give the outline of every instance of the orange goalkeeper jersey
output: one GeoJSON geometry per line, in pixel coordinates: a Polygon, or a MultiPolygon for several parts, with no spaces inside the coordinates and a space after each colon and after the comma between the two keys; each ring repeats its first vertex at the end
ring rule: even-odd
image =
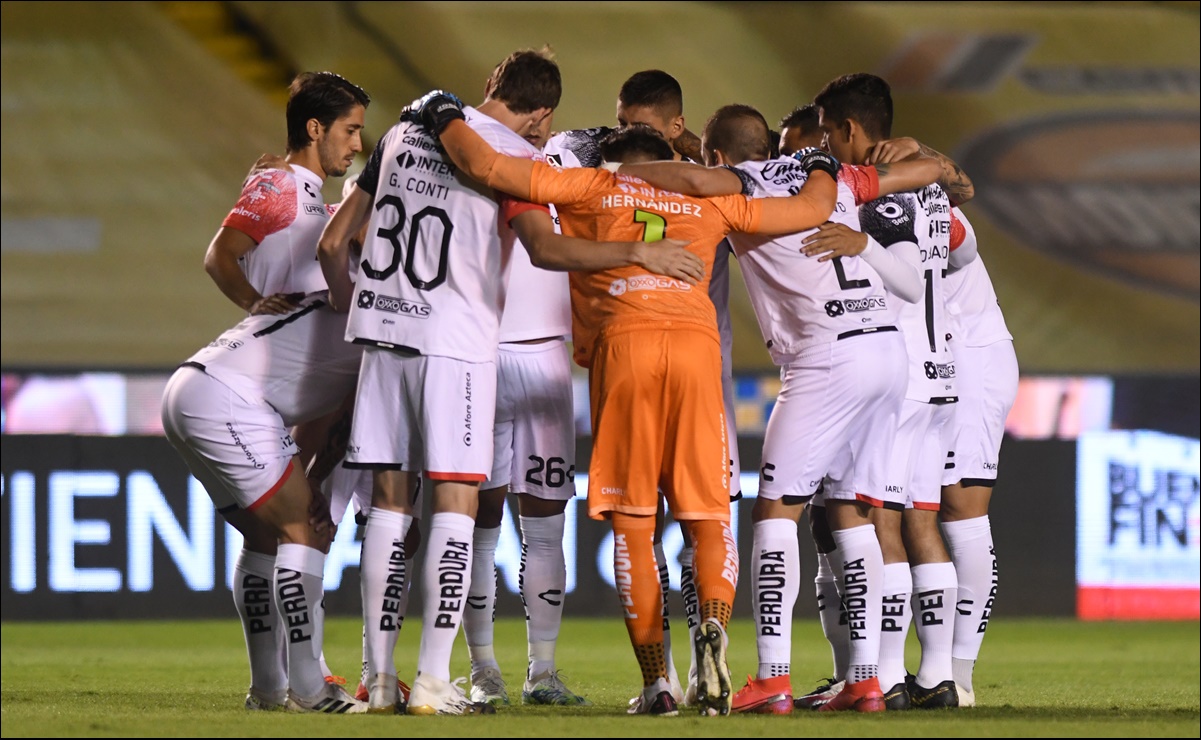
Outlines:
{"type": "Polygon", "coordinates": [[[717,246],[730,231],[754,232],[759,228],[763,202],[739,195],[700,199],[657,189],[639,179],[594,169],[557,169],[542,163],[535,163],[531,186],[532,200],[555,203],[563,234],[600,241],[656,241],[666,238],[689,241],[687,249],[706,262],[705,278],[697,285],[650,273],[636,266],[592,272],[570,273],[575,362],[588,368],[597,341],[604,335],[625,329],[682,325],[707,331],[718,341],[715,308],[707,292],[717,246]]]}

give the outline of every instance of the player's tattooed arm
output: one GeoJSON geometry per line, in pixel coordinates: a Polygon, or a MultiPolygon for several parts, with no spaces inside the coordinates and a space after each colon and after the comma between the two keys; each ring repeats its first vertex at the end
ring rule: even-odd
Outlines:
{"type": "Polygon", "coordinates": [[[929,157],[938,161],[942,171],[938,183],[956,205],[965,203],[974,197],[974,185],[963,169],[950,158],[934,149],[910,137],[901,137],[878,142],[869,153],[867,164],[876,165],[894,163],[921,156],[929,157]]]}
{"type": "Polygon", "coordinates": [[[679,154],[695,162],[702,162],[703,158],[701,144],[701,140],[696,134],[685,128],[682,134],[674,140],[673,145],[674,150],[679,154]]]}

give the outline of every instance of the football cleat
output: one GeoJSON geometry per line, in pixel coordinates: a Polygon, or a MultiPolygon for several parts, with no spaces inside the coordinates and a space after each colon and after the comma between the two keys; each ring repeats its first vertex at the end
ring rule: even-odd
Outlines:
{"type": "MultiPolygon", "coordinates": [[[[668,679],[669,690],[677,706],[692,706],[684,704],[685,694],[677,680],[673,680],[670,676],[668,679]]],[[[646,713],[641,710],[643,700],[643,693],[640,693],[628,701],[627,714],[635,714],[646,713]]],[[[695,696],[695,683],[692,687],[694,698],[695,696]]]]}
{"type": "Polygon", "coordinates": [[[915,680],[908,685],[908,692],[913,708],[930,709],[955,708],[959,706],[957,691],[953,680],[946,680],[929,689],[922,687],[915,680]]]}
{"type": "Polygon", "coordinates": [[[470,698],[472,702],[489,704],[495,706],[508,706],[510,702],[505,682],[499,668],[488,666],[472,672],[471,679],[470,698]]]}
{"type": "Polygon", "coordinates": [[[961,685],[957,683],[955,688],[958,698],[958,706],[962,708],[976,707],[976,698],[973,690],[966,689],[961,685]]]}
{"type": "Polygon", "coordinates": [[[377,714],[403,714],[405,710],[405,705],[402,701],[399,689],[399,681],[396,676],[384,673],[378,673],[374,678],[368,690],[368,713],[377,714]]]}
{"type": "Polygon", "coordinates": [[[828,701],[817,706],[816,711],[834,711],[883,712],[886,708],[883,695],[879,685],[878,678],[875,677],[853,683],[846,683],[840,692],[828,701]]]}
{"type": "Polygon", "coordinates": [[[731,705],[731,712],[736,713],[788,714],[793,711],[793,701],[791,690],[790,676],[786,675],[762,679],[755,679],[748,675],[746,686],[734,694],[731,705]]]}
{"type": "Polygon", "coordinates": [[[660,677],[656,682],[644,688],[641,694],[630,702],[629,714],[645,714],[657,716],[673,717],[679,715],[678,703],[673,694],[673,688],[668,680],[660,677]]]}
{"type": "MultiPolygon", "coordinates": [[[[407,704],[411,689],[403,680],[397,679],[398,690],[402,703],[407,704]]],[[[364,681],[360,681],[355,692],[355,698],[365,702],[369,701],[369,691],[364,681]]]]}
{"type": "Polygon", "coordinates": [[[289,688],[285,702],[285,707],[288,711],[306,713],[351,714],[367,713],[368,704],[353,697],[340,686],[333,683],[326,683],[322,691],[313,697],[300,697],[289,688]]]}
{"type": "Polygon", "coordinates": [[[794,699],[794,709],[814,709],[818,706],[832,699],[841,691],[845,684],[842,680],[837,681],[831,677],[812,691],[805,695],[794,699]]]}
{"type": "Polygon", "coordinates": [[[702,716],[728,715],[731,709],[732,695],[731,681],[726,658],[728,638],[724,629],[716,620],[708,619],[697,628],[694,645],[696,661],[698,668],[697,695],[697,705],[702,716]]]}
{"type": "Polygon", "coordinates": [[[884,699],[886,710],[890,711],[903,710],[910,710],[912,707],[909,691],[910,680],[908,676],[905,682],[899,683],[884,692],[884,699]]]}
{"type": "Polygon", "coordinates": [[[252,687],[248,692],[245,701],[245,709],[253,711],[278,711],[284,709],[287,696],[286,690],[281,691],[276,694],[269,694],[257,691],[252,687]]]}
{"type": "Polygon", "coordinates": [[[526,681],[523,689],[522,700],[523,704],[533,704],[567,706],[591,706],[591,702],[568,689],[562,680],[558,671],[547,671],[526,681]]]}
{"type": "Polygon", "coordinates": [[[467,681],[466,677],[457,678],[453,683],[428,674],[419,674],[413,685],[407,709],[407,714],[418,715],[458,715],[495,714],[495,707],[489,704],[471,701],[461,686],[467,681]]]}

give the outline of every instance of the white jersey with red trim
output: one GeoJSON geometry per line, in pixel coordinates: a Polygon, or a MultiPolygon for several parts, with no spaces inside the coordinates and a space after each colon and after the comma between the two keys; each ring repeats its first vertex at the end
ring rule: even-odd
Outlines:
{"type": "Polygon", "coordinates": [[[335,409],[355,388],[363,347],[342,341],[347,316],[329,309],[327,291],[307,295],[290,313],[282,315],[251,315],[225,332],[190,358],[187,363],[202,366],[207,374],[220,381],[250,404],[265,403],[275,409],[287,426],[314,419],[335,409]]]}
{"type": "MultiPolygon", "coordinates": [[[[356,185],[373,197],[374,203],[346,334],[347,340],[473,362],[495,362],[509,269],[515,237],[507,225],[500,223],[500,206],[492,191],[462,175],[422,126],[402,121],[389,130],[378,144],[356,185]]],[[[468,106],[464,111],[467,123],[501,154],[532,158],[538,153],[528,142],[494,119],[468,106]]]]}
{"type": "MultiPolygon", "coordinates": [[[[735,233],[730,235],[768,351],[777,365],[785,365],[806,348],[835,341],[843,336],[861,334],[897,325],[900,301],[888,293],[876,272],[860,257],[843,257],[825,263],[802,253],[803,240],[817,230],[813,229],[795,234],[767,237],[735,233]]],[[[808,177],[792,157],[771,160],[743,162],[732,170],[743,179],[744,193],[751,197],[785,197],[797,193],[808,177]]],[[[844,167],[838,179],[837,202],[830,219],[859,231],[858,202],[875,197],[879,185],[873,168],[844,167]]]]}
{"type": "Polygon", "coordinates": [[[957,396],[954,361],[948,342],[951,329],[947,317],[945,279],[947,273],[952,231],[951,205],[947,195],[939,185],[933,184],[915,191],[887,195],[860,206],[859,214],[862,231],[873,237],[881,246],[894,250],[915,266],[924,282],[924,296],[918,303],[900,305],[901,324],[909,354],[910,379],[906,398],[921,402],[953,401],[957,396]]]}
{"type": "MultiPolygon", "coordinates": [[[[1006,325],[995,290],[980,255],[957,271],[949,272],[945,280],[946,305],[951,326],[950,330],[959,345],[969,347],[984,347],[999,341],[1009,340],[1013,338],[1006,325]]],[[[959,208],[954,208],[954,214],[963,225],[965,232],[965,244],[976,241],[975,230],[959,208]]]]}
{"type": "Polygon", "coordinates": [[[322,179],[306,168],[293,164],[291,172],[274,168],[258,172],[247,179],[238,202],[221,225],[246,233],[257,244],[238,260],[248,282],[263,296],[279,293],[307,293],[328,289],[317,258],[316,245],[332,211],[322,202],[322,179]]]}

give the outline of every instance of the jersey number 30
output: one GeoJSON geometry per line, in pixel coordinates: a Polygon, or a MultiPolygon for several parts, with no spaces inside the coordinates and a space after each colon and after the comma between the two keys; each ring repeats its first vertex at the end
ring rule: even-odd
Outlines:
{"type": "Polygon", "coordinates": [[[448,254],[453,225],[445,211],[435,206],[428,206],[415,214],[408,226],[407,244],[401,244],[400,235],[406,223],[406,211],[400,197],[391,194],[381,197],[375,206],[377,212],[391,206],[398,211],[395,226],[378,229],[377,236],[388,241],[392,249],[391,260],[384,269],[378,269],[365,259],[360,266],[365,275],[374,280],[386,280],[397,272],[401,263],[402,249],[404,256],[404,274],[415,289],[426,291],[433,290],[445,282],[447,275],[448,254]],[[423,227],[427,229],[429,238],[424,243],[439,244],[436,272],[432,277],[421,277],[416,273],[415,257],[423,227]],[[441,230],[440,242],[435,238],[437,234],[436,230],[441,230]]]}

